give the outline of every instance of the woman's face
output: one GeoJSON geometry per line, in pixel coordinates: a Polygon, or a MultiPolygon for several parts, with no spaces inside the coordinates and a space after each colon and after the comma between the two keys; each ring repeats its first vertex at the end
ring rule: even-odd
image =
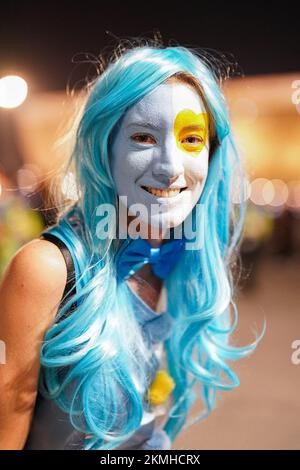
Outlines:
{"type": "Polygon", "coordinates": [[[203,103],[199,95],[191,86],[179,82],[163,83],[138,102],[125,113],[114,136],[112,144],[112,172],[118,196],[127,196],[120,200],[129,210],[129,214],[136,215],[137,207],[139,211],[138,219],[143,223],[157,227],[164,228],[176,227],[184,221],[199,199],[204,187],[208,171],[209,147],[208,124],[208,117],[203,103]]]}

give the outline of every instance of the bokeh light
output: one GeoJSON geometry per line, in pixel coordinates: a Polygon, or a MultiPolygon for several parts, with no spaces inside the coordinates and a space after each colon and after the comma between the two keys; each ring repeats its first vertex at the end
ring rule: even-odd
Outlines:
{"type": "Polygon", "coordinates": [[[271,182],[273,186],[274,194],[272,199],[269,203],[271,206],[276,207],[284,206],[286,204],[288,197],[289,193],[287,184],[283,181],[279,179],[272,179],[271,182]]]}
{"type": "Polygon", "coordinates": [[[0,81],[0,107],[7,108],[15,108],[21,105],[25,100],[27,96],[28,90],[28,86],[25,80],[21,77],[14,75],[4,76],[0,81]]]}
{"type": "Polygon", "coordinates": [[[24,196],[28,195],[36,190],[38,184],[39,168],[34,165],[29,164],[25,164],[24,166],[17,171],[17,180],[18,186],[20,193],[24,195],[24,196]]]}
{"type": "Polygon", "coordinates": [[[269,198],[270,196],[270,190],[272,193],[272,190],[268,184],[269,180],[265,178],[255,178],[251,183],[251,191],[250,198],[253,203],[260,206],[264,205],[268,203],[265,198],[269,198]]]}
{"type": "Polygon", "coordinates": [[[300,210],[300,181],[292,181],[288,183],[288,188],[289,192],[287,202],[287,206],[292,209],[300,210]]]}

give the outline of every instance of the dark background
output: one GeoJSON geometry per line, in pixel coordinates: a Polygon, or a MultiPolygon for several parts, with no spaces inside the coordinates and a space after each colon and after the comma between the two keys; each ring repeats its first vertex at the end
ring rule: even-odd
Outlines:
{"type": "Polygon", "coordinates": [[[90,71],[87,63],[84,63],[86,53],[97,56],[103,49],[117,44],[114,37],[153,37],[153,30],[159,30],[166,46],[170,40],[185,46],[195,46],[209,48],[223,53],[238,62],[241,70],[245,75],[279,73],[298,71],[300,67],[300,25],[299,6],[283,2],[277,3],[273,2],[256,4],[248,2],[235,6],[226,1],[220,7],[216,2],[160,1],[121,2],[117,1],[62,1],[58,2],[14,1],[1,1],[0,24],[0,74],[17,73],[30,80],[35,89],[65,89],[67,85],[73,87],[78,85],[90,71]]]}

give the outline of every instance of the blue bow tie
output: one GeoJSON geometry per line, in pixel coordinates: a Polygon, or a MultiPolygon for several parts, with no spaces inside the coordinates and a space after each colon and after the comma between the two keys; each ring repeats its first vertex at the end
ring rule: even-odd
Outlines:
{"type": "Polygon", "coordinates": [[[167,242],[158,247],[152,247],[148,241],[140,238],[132,239],[129,237],[123,244],[116,256],[117,256],[116,260],[118,277],[122,279],[127,279],[145,264],[150,263],[153,273],[162,279],[165,279],[181,255],[185,243],[184,239],[174,239],[167,242]]]}

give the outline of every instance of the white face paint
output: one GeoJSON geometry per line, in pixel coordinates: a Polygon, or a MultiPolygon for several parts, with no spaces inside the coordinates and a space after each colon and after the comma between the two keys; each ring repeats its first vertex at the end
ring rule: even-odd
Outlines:
{"type": "Polygon", "coordinates": [[[139,218],[141,222],[157,227],[169,228],[177,226],[183,222],[198,201],[204,187],[208,171],[209,147],[207,114],[203,103],[197,92],[189,86],[178,82],[161,84],[126,112],[120,123],[112,144],[112,172],[118,196],[127,196],[127,205],[130,214],[130,206],[137,203],[142,204],[146,210],[139,218]],[[180,188],[171,192],[161,192],[156,190],[169,190],[173,188],[180,188]],[[160,209],[153,212],[154,206],[160,209]]]}

